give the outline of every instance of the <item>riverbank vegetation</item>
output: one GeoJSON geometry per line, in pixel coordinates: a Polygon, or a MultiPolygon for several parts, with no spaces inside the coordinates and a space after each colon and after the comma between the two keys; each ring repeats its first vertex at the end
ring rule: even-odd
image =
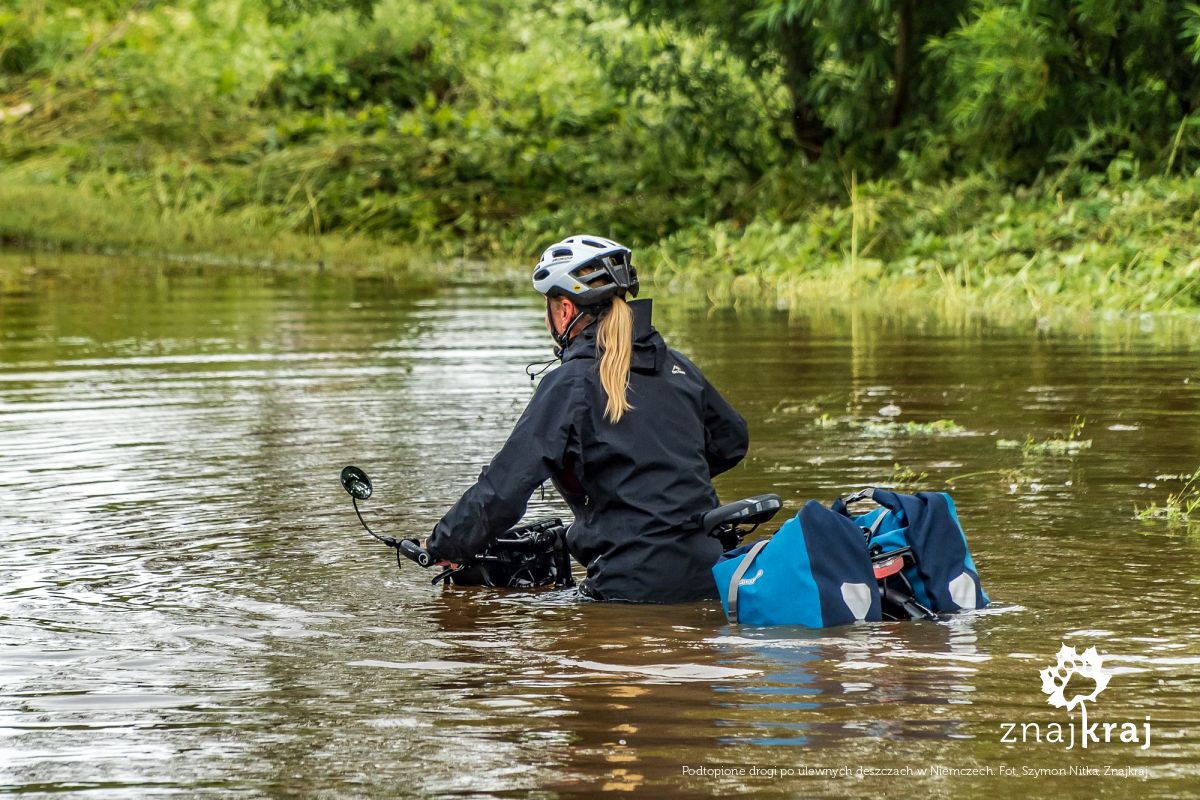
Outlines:
{"type": "Polygon", "coordinates": [[[1194,473],[1179,475],[1161,475],[1156,477],[1156,481],[1177,482],[1181,485],[1178,490],[1169,493],[1161,506],[1152,501],[1149,506],[1135,509],[1136,517],[1143,520],[1161,519],[1173,524],[1194,524],[1200,521],[1200,467],[1194,473]]]}
{"type": "Polygon", "coordinates": [[[1200,5],[1174,1],[1044,0],[1016,5],[995,0],[879,0],[850,6],[814,0],[733,0],[679,4],[641,0],[432,0],[423,4],[400,0],[18,0],[0,13],[0,240],[15,245],[230,254],[275,261],[319,261],[338,267],[454,257],[524,263],[555,234],[598,230],[635,245],[659,288],[796,302],[809,295],[923,296],[985,308],[1155,310],[1200,307],[1200,5]]]}

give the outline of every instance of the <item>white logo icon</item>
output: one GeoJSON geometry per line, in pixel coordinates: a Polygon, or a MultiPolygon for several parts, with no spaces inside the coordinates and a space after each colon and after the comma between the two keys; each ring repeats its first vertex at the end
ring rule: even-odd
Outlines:
{"type": "Polygon", "coordinates": [[[674,364],[672,368],[672,374],[686,375],[687,373],[678,366],[678,364],[674,364]]]}
{"type": "Polygon", "coordinates": [[[1042,691],[1049,696],[1048,702],[1052,705],[1072,711],[1080,704],[1086,701],[1094,702],[1110,681],[1112,673],[1103,667],[1104,658],[1092,646],[1079,655],[1074,647],[1069,647],[1063,644],[1057,655],[1057,664],[1041,671],[1042,691]],[[1071,678],[1076,675],[1090,680],[1095,684],[1089,694],[1075,694],[1069,699],[1064,695],[1071,678]]]}
{"type": "Polygon", "coordinates": [[[739,582],[739,586],[751,586],[755,584],[759,578],[763,577],[764,570],[760,568],[752,578],[742,578],[739,582]]]}

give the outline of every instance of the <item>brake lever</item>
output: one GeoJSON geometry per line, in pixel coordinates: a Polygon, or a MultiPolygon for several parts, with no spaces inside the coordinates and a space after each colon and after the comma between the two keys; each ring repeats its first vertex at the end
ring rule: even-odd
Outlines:
{"type": "Polygon", "coordinates": [[[467,569],[469,565],[461,564],[446,567],[444,570],[432,579],[431,585],[436,585],[440,582],[444,581],[448,583],[450,578],[454,575],[467,569]]]}

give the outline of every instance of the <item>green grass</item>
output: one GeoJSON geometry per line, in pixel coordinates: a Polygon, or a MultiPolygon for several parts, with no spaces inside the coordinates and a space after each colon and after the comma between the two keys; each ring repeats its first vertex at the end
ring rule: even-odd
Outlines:
{"type": "MultiPolygon", "coordinates": [[[[850,207],[816,203],[802,222],[772,222],[768,211],[738,229],[730,223],[694,224],[636,252],[644,277],[659,292],[703,303],[808,308],[815,303],[935,311],[947,317],[1087,323],[1093,311],[1192,313],[1200,308],[1200,196],[1200,178],[1133,182],[1067,201],[1030,191],[1013,196],[970,179],[925,188],[874,187],[867,231],[852,232],[857,216],[850,207]]],[[[0,180],[0,241],[10,246],[140,254],[187,254],[240,263],[317,264],[333,269],[431,273],[439,263],[471,256],[482,280],[504,276],[536,255],[531,236],[522,235],[523,246],[432,237],[415,244],[385,231],[354,233],[305,231],[270,207],[243,206],[217,211],[212,203],[173,204],[145,196],[129,186],[103,184],[98,176],[75,176],[75,183],[34,181],[28,169],[0,180]]],[[[1084,449],[1082,442],[1050,443],[1045,451],[1084,449]]],[[[545,241],[575,229],[545,227],[545,241]]],[[[512,224],[523,230],[533,224],[519,219],[512,224]]]]}
{"type": "Polygon", "coordinates": [[[1190,475],[1170,476],[1158,476],[1162,479],[1180,480],[1182,484],[1178,491],[1169,493],[1161,506],[1154,502],[1144,508],[1135,508],[1135,518],[1143,520],[1164,520],[1170,524],[1188,524],[1200,521],[1200,467],[1190,475]]]}
{"type": "Polygon", "coordinates": [[[943,419],[926,422],[909,421],[905,422],[870,420],[838,419],[827,413],[823,413],[813,419],[813,426],[823,429],[840,429],[857,431],[867,436],[878,437],[886,437],[955,436],[968,434],[968,430],[953,420],[943,419]]]}
{"type": "Polygon", "coordinates": [[[996,444],[998,449],[1019,449],[1025,457],[1049,455],[1054,456],[1073,456],[1092,447],[1092,440],[1081,438],[1087,421],[1080,417],[1076,417],[1067,431],[1058,433],[1048,438],[1039,440],[1028,434],[1024,441],[999,439],[996,444]]]}
{"type": "Polygon", "coordinates": [[[903,187],[886,181],[857,185],[853,202],[815,204],[797,221],[783,221],[768,212],[742,224],[727,222],[679,231],[652,248],[658,283],[685,291],[694,286],[711,297],[727,296],[735,302],[805,305],[815,298],[841,297],[854,302],[896,307],[917,303],[922,308],[995,317],[1016,316],[1059,319],[1096,310],[1131,312],[1196,311],[1200,300],[1200,178],[1154,178],[1113,183],[1088,182],[1077,195],[1066,197],[1050,183],[1006,192],[979,175],[939,184],[903,187]]]}
{"type": "Polygon", "coordinates": [[[201,260],[249,265],[328,268],[351,272],[409,273],[415,266],[418,275],[431,269],[408,246],[385,243],[365,237],[344,237],[333,234],[314,236],[282,230],[250,213],[219,215],[152,211],[124,197],[101,199],[81,190],[56,185],[26,186],[0,182],[0,242],[14,248],[51,249],[135,255],[193,256],[201,260]]]}
{"type": "Polygon", "coordinates": [[[852,421],[849,426],[860,431],[867,435],[884,437],[899,436],[946,436],[963,435],[967,433],[966,429],[954,421],[947,419],[940,419],[929,422],[918,422],[914,421],[902,422],[874,421],[852,421]]]}
{"type": "Polygon", "coordinates": [[[885,479],[880,485],[898,492],[909,493],[914,493],[928,487],[929,476],[926,471],[917,472],[910,467],[895,463],[890,477],[885,479]]]}

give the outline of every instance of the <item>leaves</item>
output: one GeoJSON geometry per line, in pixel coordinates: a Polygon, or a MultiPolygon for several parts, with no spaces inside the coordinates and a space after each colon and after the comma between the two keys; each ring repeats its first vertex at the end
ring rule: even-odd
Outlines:
{"type": "Polygon", "coordinates": [[[1194,193],[1180,204],[1146,176],[1190,176],[1200,167],[1200,5],[1172,0],[1033,0],[1018,4],[989,0],[869,0],[850,4],[819,0],[577,0],[554,4],[533,0],[163,0],[159,2],[16,0],[0,12],[0,164],[12,174],[110,196],[117,192],[157,210],[246,213],[282,220],[294,229],[360,233],[463,253],[529,252],[551,234],[588,227],[638,244],[668,240],[674,266],[732,276],[808,274],[841,267],[848,253],[860,280],[924,275],[952,290],[1008,279],[1037,308],[1068,292],[1122,291],[1142,278],[1160,280],[1129,305],[1198,302],[1186,244],[1174,240],[1194,193]],[[1138,197],[1118,197],[1130,185],[1149,189],[1138,197]]]}

